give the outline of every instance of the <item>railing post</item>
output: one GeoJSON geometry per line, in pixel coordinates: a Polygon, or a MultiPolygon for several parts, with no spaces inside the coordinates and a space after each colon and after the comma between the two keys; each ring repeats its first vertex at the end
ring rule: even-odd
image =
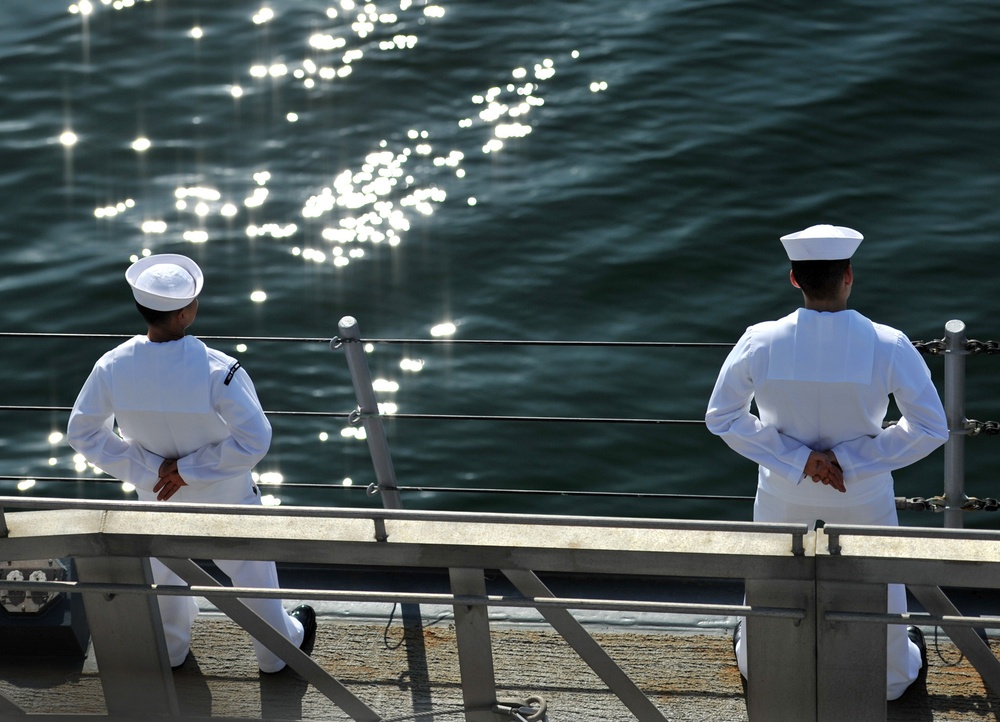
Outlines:
{"type": "Polygon", "coordinates": [[[362,346],[359,342],[361,337],[358,322],[352,316],[344,316],[339,323],[340,338],[343,344],[363,426],[367,436],[367,442],[374,467],[378,488],[381,494],[384,507],[388,509],[401,509],[402,505],[396,483],[395,474],[382,422],[379,413],[371,376],[362,346]]]}
{"type": "MultiPolygon", "coordinates": [[[[372,380],[363,348],[359,342],[361,337],[357,320],[349,315],[340,320],[338,327],[343,344],[368,445],[376,476],[377,485],[385,509],[403,509],[398,489],[393,465],[383,425],[379,413],[372,380]]],[[[421,608],[419,604],[401,604],[401,615],[405,629],[409,630],[409,635],[404,632],[411,682],[427,681],[426,674],[427,665],[421,608]]],[[[431,700],[418,697],[418,685],[414,684],[414,711],[419,713],[431,711],[431,700]]],[[[378,537],[383,542],[386,538],[384,527],[376,532],[378,537]]]]}
{"type": "Polygon", "coordinates": [[[750,722],[784,719],[800,722],[817,722],[817,644],[816,585],[813,579],[800,580],[746,579],[746,604],[753,608],[766,607],[802,608],[807,612],[804,619],[795,621],[759,616],[746,617],[742,631],[747,651],[747,712],[750,722]]]}
{"type": "Polygon", "coordinates": [[[885,613],[887,609],[887,588],[885,584],[863,584],[824,579],[820,565],[831,561],[832,557],[817,556],[815,672],[816,718],[817,722],[840,722],[845,719],[860,722],[885,722],[887,714],[887,639],[885,626],[828,621],[825,617],[827,612],[885,613]]]}
{"type": "MultiPolygon", "coordinates": [[[[83,597],[108,715],[134,719],[178,716],[179,709],[164,638],[156,596],[137,594],[123,594],[115,595],[84,592],[83,597]]],[[[76,565],[81,582],[101,582],[148,585],[153,581],[148,559],[143,557],[76,557],[76,565]]]]}
{"type": "Polygon", "coordinates": [[[966,422],[965,413],[965,366],[968,353],[965,323],[960,320],[950,320],[945,327],[944,382],[944,403],[949,432],[949,437],[945,445],[944,478],[944,495],[947,507],[944,512],[944,526],[948,528],[963,528],[963,512],[959,507],[967,498],[964,491],[966,422]]]}
{"type": "MultiPolygon", "coordinates": [[[[488,612],[488,607],[457,604],[453,605],[454,612],[456,641],[457,646],[466,722],[496,722],[502,718],[490,710],[497,701],[496,686],[488,612]]],[[[480,569],[460,568],[450,568],[449,574],[452,593],[458,596],[486,596],[484,571],[480,569]]]]}

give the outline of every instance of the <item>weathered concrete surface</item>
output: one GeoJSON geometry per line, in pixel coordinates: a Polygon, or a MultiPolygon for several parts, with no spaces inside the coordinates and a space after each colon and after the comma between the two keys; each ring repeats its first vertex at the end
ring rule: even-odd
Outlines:
{"type": "MultiPolygon", "coordinates": [[[[425,627],[422,634],[404,629],[398,620],[389,626],[321,616],[313,658],[387,720],[427,713],[419,720],[460,721],[461,693],[451,621],[425,627]]],[[[610,628],[591,632],[670,720],[739,722],[747,719],[743,693],[729,637],[723,629],[651,631],[610,628]]],[[[192,656],[174,675],[183,714],[190,717],[234,717],[274,720],[347,720],[346,715],[290,671],[264,677],[258,674],[247,635],[222,615],[202,614],[195,625],[192,656]]],[[[493,625],[492,636],[498,695],[522,699],[535,694],[547,700],[550,722],[618,721],[635,719],[554,631],[530,625],[493,625]]],[[[888,720],[951,722],[971,720],[1000,720],[1000,699],[986,691],[978,674],[947,639],[928,629],[929,667],[925,680],[889,706],[888,720]]],[[[44,660],[35,662],[12,657],[4,651],[0,661],[0,694],[30,713],[105,713],[98,674],[92,655],[83,661],[44,660]]],[[[1000,640],[990,641],[995,652],[1000,652],[1000,640]]]]}

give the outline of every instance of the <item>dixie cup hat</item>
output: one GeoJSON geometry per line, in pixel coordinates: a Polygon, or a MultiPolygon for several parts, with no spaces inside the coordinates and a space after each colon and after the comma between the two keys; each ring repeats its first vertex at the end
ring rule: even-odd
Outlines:
{"type": "Polygon", "coordinates": [[[142,258],[129,267],[125,274],[135,299],[142,306],[157,311],[173,311],[186,307],[201,293],[204,279],[201,269],[191,258],[177,254],[158,254],[142,258]]]}
{"type": "Polygon", "coordinates": [[[804,230],[783,236],[780,238],[788,257],[792,261],[829,260],[850,259],[864,238],[858,231],[843,226],[823,225],[814,225],[804,230]]]}

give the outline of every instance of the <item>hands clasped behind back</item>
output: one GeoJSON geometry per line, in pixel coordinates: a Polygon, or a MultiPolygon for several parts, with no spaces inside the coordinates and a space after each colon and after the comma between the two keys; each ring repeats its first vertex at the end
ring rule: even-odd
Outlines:
{"type": "Polygon", "coordinates": [[[153,490],[157,494],[157,501],[163,501],[169,500],[181,487],[188,485],[178,473],[177,459],[165,459],[161,464],[158,473],[158,480],[153,490]]]}
{"type": "Polygon", "coordinates": [[[813,450],[810,454],[803,472],[804,475],[810,477],[814,483],[821,483],[832,487],[842,493],[846,492],[843,475],[843,471],[832,451],[817,451],[813,450]]]}

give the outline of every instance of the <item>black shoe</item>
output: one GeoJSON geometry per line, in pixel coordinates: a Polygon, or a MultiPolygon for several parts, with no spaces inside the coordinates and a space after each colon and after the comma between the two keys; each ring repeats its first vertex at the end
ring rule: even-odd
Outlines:
{"type": "Polygon", "coordinates": [[[918,648],[920,652],[921,664],[921,669],[926,669],[928,664],[926,644],[922,630],[918,626],[911,625],[907,627],[907,636],[918,648]]]}
{"type": "Polygon", "coordinates": [[[298,648],[310,655],[315,639],[317,628],[316,614],[313,608],[305,603],[296,607],[289,612],[289,616],[299,621],[302,625],[304,632],[303,639],[298,648]]]}

